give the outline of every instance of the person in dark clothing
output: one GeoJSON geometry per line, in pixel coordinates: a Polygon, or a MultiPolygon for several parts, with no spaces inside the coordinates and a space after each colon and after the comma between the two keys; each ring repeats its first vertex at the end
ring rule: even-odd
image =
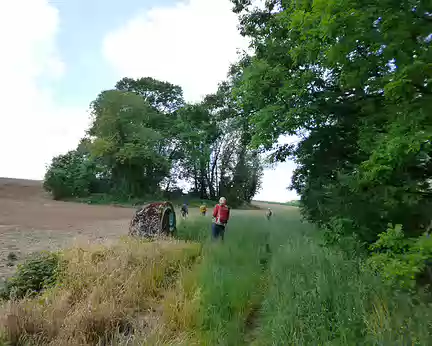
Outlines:
{"type": "Polygon", "coordinates": [[[181,215],[183,218],[184,220],[188,215],[188,207],[187,203],[184,203],[181,208],[181,215]]]}

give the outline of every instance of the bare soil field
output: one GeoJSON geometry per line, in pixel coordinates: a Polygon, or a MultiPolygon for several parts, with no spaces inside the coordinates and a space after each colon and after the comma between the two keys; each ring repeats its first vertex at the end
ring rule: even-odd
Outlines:
{"type": "Polygon", "coordinates": [[[127,234],[129,221],[133,215],[135,209],[110,206],[95,206],[83,204],[54,201],[42,190],[42,182],[16,179],[0,178],[0,282],[14,271],[17,263],[30,253],[43,250],[56,250],[77,242],[103,242],[127,234]],[[11,261],[7,258],[12,253],[17,256],[17,261],[11,261]]]}

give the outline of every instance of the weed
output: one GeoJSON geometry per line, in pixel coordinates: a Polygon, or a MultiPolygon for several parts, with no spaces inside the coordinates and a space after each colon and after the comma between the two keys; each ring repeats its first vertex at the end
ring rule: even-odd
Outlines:
{"type": "Polygon", "coordinates": [[[40,253],[36,253],[27,258],[23,264],[19,265],[15,275],[7,280],[0,294],[0,298],[4,299],[8,299],[9,297],[20,298],[24,297],[26,294],[33,295],[39,292],[43,289],[52,286],[56,281],[58,277],[60,268],[60,255],[57,253],[42,252],[40,253]]]}

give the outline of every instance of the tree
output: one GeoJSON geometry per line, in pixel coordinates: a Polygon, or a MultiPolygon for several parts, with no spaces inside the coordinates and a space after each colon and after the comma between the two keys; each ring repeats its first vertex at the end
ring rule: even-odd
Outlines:
{"type": "MultiPolygon", "coordinates": [[[[234,104],[234,100],[231,96],[231,82],[222,83],[216,95],[208,95],[202,102],[195,104],[184,104],[181,87],[149,78],[133,79],[125,78],[118,82],[115,89],[101,92],[91,106],[92,123],[85,138],[81,140],[73,154],[73,165],[80,164],[83,159],[91,168],[90,183],[80,190],[79,195],[95,192],[103,192],[119,197],[141,197],[146,194],[158,194],[162,188],[167,192],[178,192],[177,183],[181,180],[187,180],[193,184],[193,193],[203,199],[214,199],[222,193],[230,196],[233,205],[249,202],[259,187],[262,174],[261,163],[253,152],[247,148],[248,124],[242,110],[234,104]]],[[[67,182],[60,176],[68,170],[51,171],[52,175],[47,183],[59,180],[63,190],[75,184],[82,185],[80,176],[74,173],[67,182]]],[[[78,196],[78,192],[68,191],[64,197],[78,196]]]]}
{"type": "Polygon", "coordinates": [[[92,112],[93,122],[88,132],[91,139],[90,151],[93,157],[100,157],[110,169],[112,188],[118,193],[133,196],[139,196],[146,193],[152,193],[156,191],[160,182],[168,174],[170,166],[168,158],[163,155],[158,150],[163,139],[162,135],[151,127],[157,120],[159,114],[141,97],[133,93],[115,90],[103,91],[92,104],[92,112]]]}
{"type": "Polygon", "coordinates": [[[177,126],[178,122],[178,113],[185,105],[182,88],[167,82],[160,81],[150,77],[136,79],[124,78],[116,83],[116,90],[131,92],[141,97],[157,112],[158,116],[153,118],[154,120],[149,126],[157,131],[164,137],[164,141],[161,141],[158,149],[160,154],[168,158],[171,165],[171,169],[169,174],[165,179],[165,187],[169,189],[178,177],[177,170],[179,166],[180,150],[181,143],[178,134],[177,126]]]}
{"type": "Polygon", "coordinates": [[[176,130],[177,129],[182,146],[183,154],[183,166],[185,170],[184,178],[192,179],[194,184],[195,192],[199,193],[200,198],[209,198],[208,189],[212,190],[209,174],[209,168],[212,151],[212,147],[219,135],[216,123],[212,118],[210,112],[204,104],[198,104],[194,105],[187,105],[179,111],[179,119],[176,130]]]}
{"type": "Polygon", "coordinates": [[[275,160],[294,158],[298,165],[291,184],[302,197],[303,212],[308,219],[328,228],[333,232],[337,229],[344,234],[354,232],[366,241],[374,241],[388,222],[401,223],[408,234],[415,234],[430,220],[432,163],[431,157],[432,121],[426,106],[431,102],[431,80],[432,72],[430,42],[432,23],[426,2],[405,0],[401,1],[361,2],[350,0],[341,2],[268,0],[263,8],[254,7],[249,0],[234,0],[234,11],[239,14],[242,33],[251,38],[255,54],[248,65],[242,69],[242,76],[234,91],[237,100],[248,112],[253,144],[266,150],[273,149],[280,135],[296,135],[301,139],[298,147],[279,147],[275,160]]]}
{"type": "Polygon", "coordinates": [[[51,193],[55,200],[74,197],[81,197],[86,196],[93,192],[92,187],[96,179],[94,165],[88,156],[77,151],[69,151],[68,153],[54,157],[44,177],[44,189],[51,193]]]}
{"type": "Polygon", "coordinates": [[[151,106],[162,114],[170,114],[175,112],[184,106],[183,92],[180,86],[175,85],[157,80],[150,77],[145,78],[140,78],[135,80],[131,78],[124,78],[116,83],[116,89],[121,91],[132,92],[140,96],[151,106]]]}

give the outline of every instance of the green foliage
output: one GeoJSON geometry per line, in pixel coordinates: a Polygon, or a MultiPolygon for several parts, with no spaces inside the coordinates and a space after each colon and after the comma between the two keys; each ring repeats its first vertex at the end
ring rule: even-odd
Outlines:
{"type": "Polygon", "coordinates": [[[107,193],[95,193],[85,197],[72,199],[71,201],[76,202],[88,204],[99,205],[112,205],[129,207],[132,206],[141,206],[149,202],[152,202],[156,200],[163,200],[162,196],[152,195],[142,196],[141,198],[135,197],[130,197],[119,195],[115,195],[107,193]]]}
{"type": "Polygon", "coordinates": [[[54,159],[46,175],[45,187],[57,199],[77,199],[93,201],[131,201],[142,200],[149,195],[168,196],[179,191],[178,182],[187,180],[192,186],[190,191],[195,198],[216,200],[222,195],[227,196],[232,206],[238,206],[249,203],[260,187],[263,170],[263,164],[257,151],[248,149],[245,139],[249,134],[240,109],[231,104],[231,85],[225,83],[215,95],[208,95],[203,102],[195,104],[185,104],[181,87],[150,78],[131,79],[125,78],[116,83],[116,89],[103,91],[91,104],[92,122],[86,137],[81,140],[76,150],[54,159]],[[89,196],[96,193],[99,197],[89,196]],[[110,197],[100,199],[102,195],[110,197]]]}
{"type": "Polygon", "coordinates": [[[261,314],[257,322],[256,341],[251,345],[278,345],[282,344],[297,345],[317,344],[322,345],[422,345],[431,343],[430,325],[426,321],[432,318],[429,305],[404,293],[396,293],[367,271],[362,270],[362,262],[357,258],[347,259],[345,255],[333,248],[319,246],[316,237],[307,230],[310,225],[305,225],[302,231],[299,225],[292,231],[273,256],[271,261],[267,292],[264,297],[261,314]]]}
{"type": "MultiPolygon", "coordinates": [[[[228,227],[224,244],[209,242],[210,227],[205,225],[205,218],[199,217],[195,220],[188,220],[180,226],[185,228],[183,232],[192,227],[187,239],[196,239],[204,242],[200,260],[185,277],[169,306],[177,314],[177,323],[172,331],[174,335],[191,335],[193,340],[184,340],[183,345],[310,345],[429,345],[432,340],[431,326],[432,316],[430,306],[418,296],[395,290],[382,282],[381,278],[368,270],[361,259],[354,257],[348,258],[337,247],[321,247],[320,233],[310,224],[301,221],[297,210],[291,208],[281,209],[270,223],[263,217],[262,212],[251,212],[235,211],[228,227]]],[[[166,344],[181,344],[174,342],[166,344]]]]}
{"type": "MultiPolygon", "coordinates": [[[[428,232],[417,238],[406,238],[400,224],[393,227],[390,223],[386,232],[379,234],[379,239],[370,247],[374,252],[367,262],[370,268],[375,271],[380,273],[383,278],[390,284],[407,289],[414,289],[418,279],[422,276],[429,275],[428,271],[430,263],[429,262],[432,258],[432,239],[428,232]]],[[[432,277],[427,277],[428,284],[432,277]]]]}
{"type": "Polygon", "coordinates": [[[255,51],[236,79],[233,95],[248,116],[253,145],[267,150],[276,149],[274,160],[294,159],[298,165],[292,180],[292,187],[301,195],[303,214],[307,219],[327,228],[343,223],[347,225],[347,230],[335,230],[347,234],[356,233],[361,241],[372,243],[388,222],[402,224],[408,236],[419,236],[418,230],[430,221],[430,211],[432,207],[432,129],[428,107],[432,99],[430,34],[432,25],[426,2],[399,1],[361,2],[352,0],[344,1],[275,0],[266,2],[263,7],[255,7],[249,0],[233,0],[235,12],[239,14],[242,33],[250,38],[255,51]],[[274,147],[281,135],[296,135],[300,139],[296,145],[274,147]]]}
{"type": "Polygon", "coordinates": [[[113,189],[115,193],[134,196],[139,196],[145,193],[156,191],[158,185],[169,170],[169,160],[158,150],[163,140],[162,134],[153,127],[157,122],[158,113],[139,96],[133,93],[112,90],[101,93],[92,105],[93,124],[89,130],[89,135],[95,137],[89,146],[90,153],[94,157],[100,158],[106,164],[109,171],[113,189]]]}
{"type": "Polygon", "coordinates": [[[167,82],[163,82],[149,77],[144,78],[140,78],[136,80],[129,78],[124,78],[118,82],[117,81],[116,88],[117,90],[135,93],[141,97],[150,105],[155,109],[159,111],[163,114],[169,114],[174,112],[181,108],[184,104],[183,96],[183,92],[180,86],[177,86],[167,82]]]}
{"type": "Polygon", "coordinates": [[[0,298],[4,299],[8,299],[11,297],[20,299],[26,295],[33,295],[38,293],[42,290],[55,284],[58,280],[61,269],[61,258],[59,253],[43,252],[34,254],[25,260],[25,262],[19,265],[15,274],[10,278],[6,282],[0,293],[0,298]]]}
{"type": "Polygon", "coordinates": [[[70,197],[80,197],[88,195],[91,191],[92,184],[95,179],[95,167],[91,160],[85,155],[77,151],[71,151],[66,154],[57,156],[53,159],[45,175],[44,182],[44,188],[53,195],[53,199],[62,199],[70,197]]]}

